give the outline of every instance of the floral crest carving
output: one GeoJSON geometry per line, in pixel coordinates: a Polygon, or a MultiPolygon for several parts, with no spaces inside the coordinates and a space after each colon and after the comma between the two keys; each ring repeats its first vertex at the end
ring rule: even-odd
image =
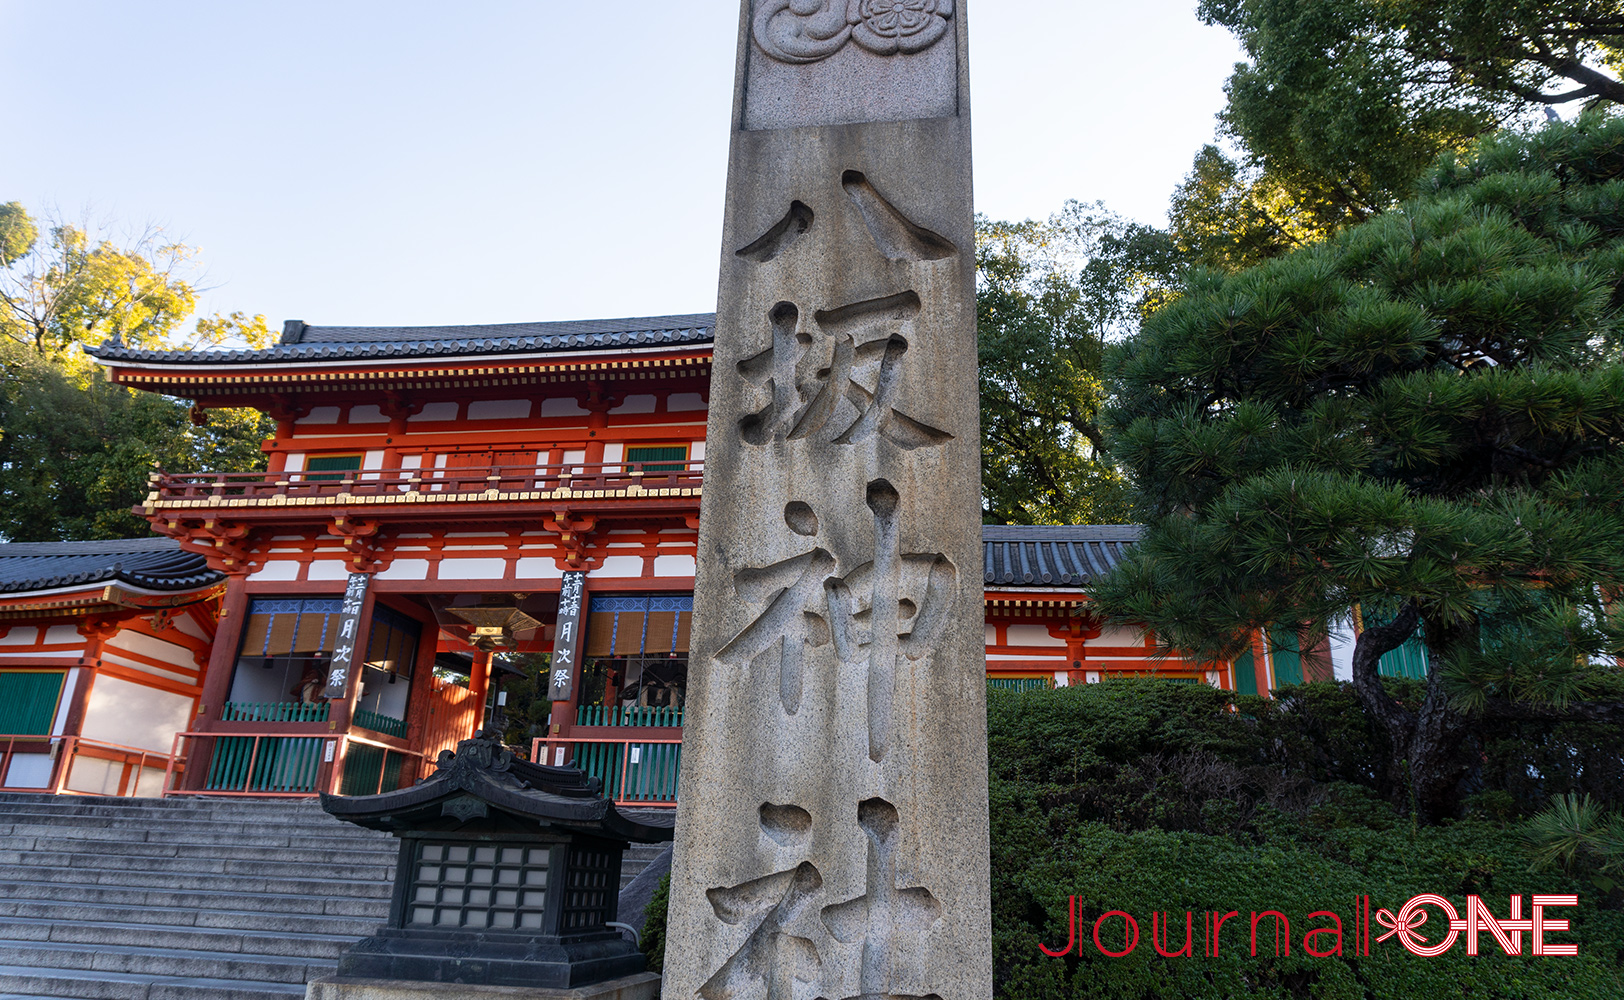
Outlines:
{"type": "Polygon", "coordinates": [[[946,35],[954,9],[953,0],[760,0],[752,26],[755,40],[772,58],[789,63],[810,63],[829,58],[853,41],[875,55],[911,54],[926,51],[946,35]]]}

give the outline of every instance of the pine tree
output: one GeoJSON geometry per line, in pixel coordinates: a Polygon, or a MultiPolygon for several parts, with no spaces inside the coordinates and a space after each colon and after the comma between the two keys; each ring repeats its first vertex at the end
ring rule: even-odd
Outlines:
{"type": "Polygon", "coordinates": [[[1112,449],[1135,483],[1148,535],[1124,566],[1094,591],[1101,607],[1119,619],[1149,623],[1161,642],[1218,657],[1236,653],[1251,630],[1296,622],[1309,634],[1352,609],[1364,623],[1353,656],[1354,685],[1363,708],[1386,736],[1387,778],[1395,800],[1434,820],[1454,810],[1475,712],[1624,718],[1624,706],[1591,696],[1618,688],[1624,561],[1624,117],[1593,114],[1575,124],[1490,139],[1431,170],[1417,198],[1325,242],[1235,274],[1195,273],[1174,301],[1113,352],[1112,449]],[[1419,629],[1430,655],[1424,697],[1401,704],[1378,676],[1378,660],[1419,629]]]}

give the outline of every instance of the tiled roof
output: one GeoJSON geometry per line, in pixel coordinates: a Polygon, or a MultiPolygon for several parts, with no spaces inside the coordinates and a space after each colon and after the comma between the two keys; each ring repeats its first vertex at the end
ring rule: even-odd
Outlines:
{"type": "Polygon", "coordinates": [[[182,551],[177,541],[165,537],[128,540],[0,544],[0,592],[9,593],[43,590],[116,581],[151,590],[180,591],[218,583],[224,576],[208,569],[203,556],[182,551]]]}
{"type": "Polygon", "coordinates": [[[1115,567],[1141,535],[1142,527],[1135,525],[1068,525],[1064,526],[984,526],[984,583],[993,586],[1081,586],[1115,567]]]}
{"type": "Polygon", "coordinates": [[[554,352],[708,344],[713,340],[714,314],[692,314],[659,317],[465,326],[417,327],[353,327],[315,326],[289,320],[280,345],[262,350],[210,351],[151,351],[106,344],[88,350],[100,360],[114,362],[171,363],[195,366],[405,358],[523,355],[554,352]]]}

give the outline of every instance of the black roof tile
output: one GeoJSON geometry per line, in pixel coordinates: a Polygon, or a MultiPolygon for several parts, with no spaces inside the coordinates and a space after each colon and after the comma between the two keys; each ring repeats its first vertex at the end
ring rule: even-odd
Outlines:
{"type": "Polygon", "coordinates": [[[14,593],[119,581],[149,590],[181,591],[217,583],[225,577],[207,568],[204,556],[182,551],[177,541],[164,538],[78,542],[0,543],[0,593],[14,593]]]}
{"type": "Polygon", "coordinates": [[[690,314],[661,317],[465,326],[415,327],[352,327],[314,326],[290,320],[279,345],[261,350],[209,351],[152,351],[105,344],[87,351],[101,361],[186,364],[196,366],[437,357],[524,354],[711,343],[715,314],[690,314]]]}
{"type": "Polygon", "coordinates": [[[1136,525],[1068,525],[1064,526],[984,526],[984,583],[995,586],[1039,586],[1072,587],[1081,586],[1114,568],[1141,535],[1143,529],[1136,525]]]}

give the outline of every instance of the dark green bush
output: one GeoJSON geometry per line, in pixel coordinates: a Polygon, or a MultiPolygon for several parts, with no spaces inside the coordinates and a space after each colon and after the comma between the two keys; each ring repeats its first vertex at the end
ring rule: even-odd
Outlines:
{"type": "Polygon", "coordinates": [[[646,958],[648,972],[663,972],[670,880],[669,871],[661,880],[645,909],[646,919],[639,940],[639,948],[646,958]]]}
{"type": "MultiPolygon", "coordinates": [[[[1603,799],[1620,792],[1619,727],[1590,723],[1541,728],[1531,723],[1485,726],[1471,749],[1481,760],[1465,818],[1418,829],[1391,807],[1380,779],[1378,744],[1352,694],[1341,684],[1316,684],[1282,690],[1273,701],[1145,678],[1049,691],[989,692],[992,897],[996,994],[1001,1000],[1142,1000],[1239,997],[1394,1000],[1460,996],[1483,1000],[1617,1000],[1624,995],[1624,891],[1604,895],[1587,877],[1530,871],[1522,820],[1576,786],[1603,799]],[[1480,895],[1503,918],[1509,895],[1539,893],[1578,893],[1581,906],[1554,914],[1573,920],[1574,931],[1552,937],[1580,944],[1575,958],[1531,956],[1502,956],[1486,934],[1479,957],[1467,956],[1464,941],[1436,959],[1413,956],[1389,939],[1364,958],[1353,953],[1355,897],[1394,911],[1423,891],[1441,894],[1463,907],[1466,894],[1480,895]],[[1162,958],[1152,946],[1152,911],[1172,915],[1162,943],[1180,951],[1185,910],[1194,912],[1199,943],[1202,912],[1241,912],[1224,930],[1219,957],[1162,958]],[[1091,942],[1093,921],[1110,910],[1129,911],[1140,923],[1140,946],[1126,958],[1104,958],[1091,942]],[[1303,954],[1304,918],[1316,910],[1336,911],[1343,921],[1344,955],[1322,959],[1303,954]],[[1278,909],[1291,920],[1291,955],[1273,955],[1273,935],[1260,933],[1257,957],[1244,945],[1249,915],[1278,909]],[[1058,951],[1068,939],[1068,898],[1078,897],[1081,947],[1062,959],[1044,956],[1039,943],[1058,951]]],[[[650,903],[641,945],[654,971],[663,964],[668,876],[650,903]]]]}
{"type": "MultiPolygon", "coordinates": [[[[1484,766],[1477,780],[1504,798],[1503,816],[1464,819],[1416,830],[1387,804],[1377,779],[1375,743],[1351,694],[1339,685],[1319,684],[1283,690],[1273,702],[1150,679],[1048,691],[991,693],[989,701],[994,937],[998,996],[1004,1000],[1252,996],[1348,998],[1616,998],[1624,994],[1624,915],[1589,882],[1553,872],[1530,875],[1521,830],[1523,790],[1508,791],[1503,776],[1528,762],[1484,766]],[[1504,917],[1509,894],[1578,893],[1581,906],[1563,913],[1574,921],[1579,958],[1505,957],[1487,939],[1481,956],[1467,957],[1464,942],[1437,959],[1412,956],[1389,939],[1366,958],[1352,955],[1354,899],[1364,893],[1394,912],[1416,893],[1437,892],[1463,906],[1465,894],[1480,894],[1504,917]],[[1255,958],[1246,953],[1244,923],[1226,925],[1220,957],[1162,958],[1151,945],[1151,911],[1172,914],[1171,951],[1183,944],[1183,912],[1194,911],[1199,941],[1202,912],[1282,910],[1292,922],[1291,956],[1274,957],[1272,933],[1255,958]],[[1094,919],[1111,910],[1126,910],[1141,922],[1141,943],[1130,957],[1102,957],[1090,938],[1094,919]],[[1343,920],[1346,952],[1339,958],[1314,958],[1301,952],[1304,917],[1316,910],[1335,910],[1343,920]],[[1042,955],[1037,945],[1060,949],[1068,938],[1068,896],[1078,896],[1081,949],[1060,960],[1042,955]]],[[[1552,751],[1558,735],[1528,752],[1573,760],[1592,751],[1552,751]]],[[[1496,737],[1505,762],[1513,759],[1510,735],[1496,737]]]]}

